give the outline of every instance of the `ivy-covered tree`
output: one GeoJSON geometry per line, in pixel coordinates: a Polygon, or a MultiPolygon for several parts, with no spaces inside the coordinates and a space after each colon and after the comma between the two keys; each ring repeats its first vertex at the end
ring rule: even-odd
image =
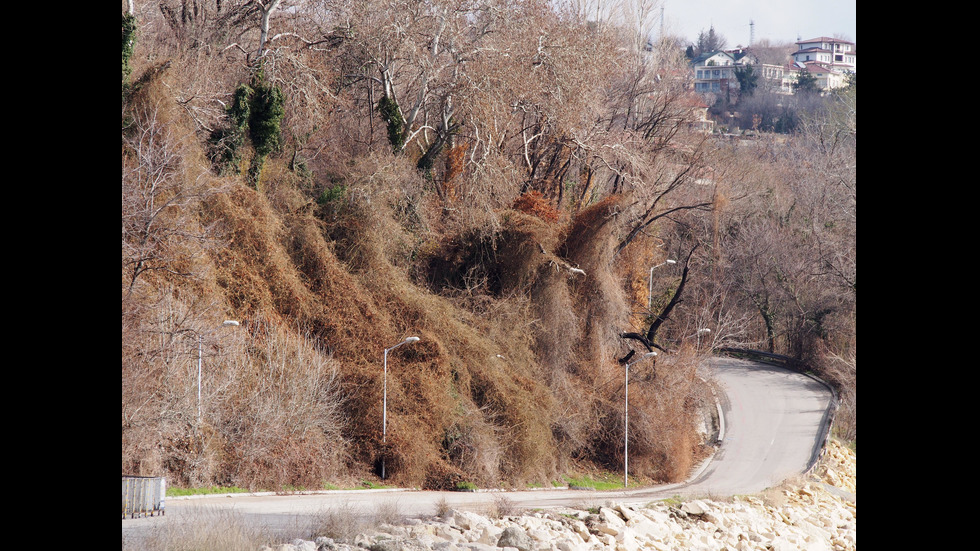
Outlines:
{"type": "Polygon", "coordinates": [[[395,100],[385,93],[378,103],[377,108],[382,119],[387,124],[387,132],[389,141],[396,153],[402,150],[405,142],[404,129],[404,122],[395,100]]]}
{"type": "Polygon", "coordinates": [[[128,80],[132,70],[129,63],[133,54],[136,37],[136,21],[135,16],[131,13],[122,13],[122,84],[124,93],[128,86],[128,80]]]}
{"type": "Polygon", "coordinates": [[[245,145],[245,137],[251,143],[254,153],[248,172],[248,180],[253,185],[257,185],[262,166],[267,156],[281,148],[281,125],[285,112],[284,108],[285,96],[279,87],[267,81],[261,66],[253,76],[249,84],[242,83],[236,89],[231,103],[227,108],[229,125],[213,132],[211,136],[212,150],[212,162],[217,166],[219,171],[231,170],[237,172],[242,158],[241,148],[245,145]]]}
{"type": "Polygon", "coordinates": [[[282,90],[277,86],[267,83],[260,69],[253,80],[252,84],[254,92],[251,101],[249,123],[249,136],[256,151],[256,157],[264,158],[281,147],[281,124],[284,113],[284,98],[282,90]]]}

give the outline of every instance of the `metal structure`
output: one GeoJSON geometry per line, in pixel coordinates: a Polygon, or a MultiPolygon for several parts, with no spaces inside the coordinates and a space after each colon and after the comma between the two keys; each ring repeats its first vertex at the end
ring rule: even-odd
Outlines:
{"type": "Polygon", "coordinates": [[[132,518],[165,514],[165,496],[166,486],[165,479],[161,477],[122,476],[122,518],[126,519],[127,515],[132,518]]]}
{"type": "Polygon", "coordinates": [[[412,336],[391,347],[384,350],[384,355],[383,359],[384,369],[383,412],[383,439],[384,455],[382,457],[382,462],[381,477],[383,481],[386,478],[385,465],[385,456],[387,455],[386,442],[387,396],[387,358],[389,352],[405,344],[420,341],[419,337],[412,336]]]}

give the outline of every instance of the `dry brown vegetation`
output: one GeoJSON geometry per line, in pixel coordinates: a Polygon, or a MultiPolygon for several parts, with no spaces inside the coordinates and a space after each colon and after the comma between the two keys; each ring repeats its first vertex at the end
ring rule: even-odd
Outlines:
{"type": "MultiPolygon", "coordinates": [[[[831,287],[808,280],[788,300],[745,243],[793,238],[793,198],[821,183],[809,176],[810,187],[779,184],[789,152],[735,152],[689,130],[688,98],[675,78],[677,55],[628,48],[632,37],[612,19],[599,24],[535,0],[425,3],[345,2],[284,2],[271,18],[270,41],[258,60],[259,14],[249,2],[136,3],[137,32],[129,81],[124,77],[122,129],[122,470],[126,474],[167,476],[171,486],[231,485],[270,489],[346,485],[377,476],[383,459],[391,483],[449,490],[466,481],[482,486],[553,481],[574,467],[617,470],[622,461],[623,356],[638,344],[621,338],[622,332],[643,332],[676,290],[681,272],[663,268],[655,274],[653,308],[647,308],[648,269],[666,258],[687,258],[693,277],[655,343],[666,352],[632,372],[630,391],[630,472],[643,480],[676,481],[686,474],[703,447],[694,429],[705,396],[695,370],[714,347],[772,341],[785,351],[829,359],[853,352],[853,298],[831,305],[831,287]],[[231,164],[220,164],[215,143],[234,144],[232,105],[237,85],[266,83],[282,92],[281,119],[253,118],[231,164]],[[411,335],[421,339],[388,355],[386,439],[382,442],[383,351],[411,335]],[[277,125],[279,146],[258,165],[258,129],[277,125]],[[397,102],[404,128],[378,113],[384,95],[397,102]],[[712,327],[711,339],[691,339],[702,327],[712,327]],[[239,327],[219,327],[224,319],[239,320],[239,327]]],[[[818,227],[826,261],[853,280],[853,240],[840,223],[818,227]]],[[[809,269],[788,242],[779,274],[809,269]]],[[[837,362],[840,381],[853,385],[853,361],[837,362]]],[[[824,206],[812,192],[806,224],[824,206]]],[[[826,162],[825,174],[851,170],[826,162]]]]}

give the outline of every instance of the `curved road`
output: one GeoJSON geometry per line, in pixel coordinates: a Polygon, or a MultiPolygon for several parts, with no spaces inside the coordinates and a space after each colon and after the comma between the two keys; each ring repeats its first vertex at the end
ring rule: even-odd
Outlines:
{"type": "MultiPolygon", "coordinates": [[[[516,491],[504,493],[510,503],[522,509],[561,506],[588,506],[609,502],[641,504],[677,495],[687,497],[756,493],[809,469],[818,456],[827,429],[832,394],[824,384],[809,377],[776,366],[717,356],[705,367],[703,375],[716,384],[723,415],[721,442],[715,454],[688,482],[636,489],[615,491],[545,490],[516,491]]],[[[186,523],[205,515],[219,516],[230,511],[252,525],[260,525],[292,537],[305,537],[304,530],[316,516],[340,507],[368,516],[383,506],[392,506],[405,515],[429,515],[435,512],[437,504],[443,501],[453,508],[482,511],[500,494],[496,492],[461,493],[455,492],[352,490],[288,496],[263,495],[167,500],[165,516],[123,520],[123,538],[127,540],[155,527],[159,528],[172,523],[186,523]]]]}

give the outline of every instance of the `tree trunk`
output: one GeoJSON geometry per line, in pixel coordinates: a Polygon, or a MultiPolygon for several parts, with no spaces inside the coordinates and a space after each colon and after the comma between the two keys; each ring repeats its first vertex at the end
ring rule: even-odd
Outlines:
{"type": "Polygon", "coordinates": [[[272,13],[278,6],[282,0],[271,0],[266,4],[259,2],[262,9],[261,24],[261,33],[257,59],[261,58],[264,52],[265,45],[268,39],[269,29],[269,20],[272,13]]]}

